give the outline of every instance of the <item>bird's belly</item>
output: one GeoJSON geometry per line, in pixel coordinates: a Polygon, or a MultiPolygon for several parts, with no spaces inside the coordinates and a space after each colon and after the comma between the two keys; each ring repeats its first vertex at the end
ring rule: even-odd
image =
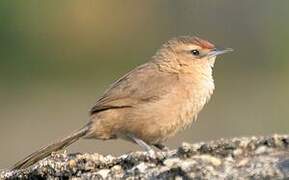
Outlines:
{"type": "Polygon", "coordinates": [[[180,124],[181,128],[185,128],[191,124],[195,119],[196,121],[197,116],[207,101],[207,97],[206,96],[202,96],[198,95],[200,96],[192,96],[187,99],[184,103],[182,107],[180,107],[179,115],[178,120],[180,124]]]}
{"type": "Polygon", "coordinates": [[[186,98],[180,100],[179,105],[172,105],[173,109],[170,110],[176,113],[173,113],[169,114],[167,119],[163,119],[167,121],[166,125],[162,127],[165,135],[166,133],[166,137],[165,139],[174,135],[179,131],[184,129],[191,125],[196,119],[199,113],[202,109],[211,96],[211,92],[207,91],[209,92],[198,93],[191,91],[186,98]]]}

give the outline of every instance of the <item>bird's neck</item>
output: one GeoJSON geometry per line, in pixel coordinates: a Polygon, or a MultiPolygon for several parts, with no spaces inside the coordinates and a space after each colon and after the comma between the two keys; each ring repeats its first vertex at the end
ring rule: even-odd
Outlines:
{"type": "Polygon", "coordinates": [[[167,57],[163,57],[164,59],[160,60],[160,57],[158,57],[155,62],[161,71],[168,73],[172,73],[178,76],[180,81],[185,85],[189,88],[188,89],[194,90],[196,89],[201,91],[203,96],[207,96],[206,97],[208,100],[211,95],[215,87],[214,85],[213,72],[213,65],[209,63],[199,64],[179,64],[177,60],[175,59],[165,59],[167,57]]]}
{"type": "Polygon", "coordinates": [[[170,51],[160,49],[152,58],[152,62],[156,64],[158,66],[160,71],[171,73],[179,73],[181,68],[174,53],[173,53],[170,51]]]}

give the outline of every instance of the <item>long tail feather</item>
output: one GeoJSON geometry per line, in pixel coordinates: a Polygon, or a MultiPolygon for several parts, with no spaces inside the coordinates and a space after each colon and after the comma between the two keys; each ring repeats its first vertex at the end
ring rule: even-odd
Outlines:
{"type": "Polygon", "coordinates": [[[44,147],[37,151],[31,154],[24,159],[15,164],[12,168],[12,170],[21,169],[26,168],[32,165],[38,161],[50,155],[52,152],[60,150],[70,145],[86,134],[88,130],[88,128],[86,125],[85,127],[70,135],[56,142],[44,147]]]}

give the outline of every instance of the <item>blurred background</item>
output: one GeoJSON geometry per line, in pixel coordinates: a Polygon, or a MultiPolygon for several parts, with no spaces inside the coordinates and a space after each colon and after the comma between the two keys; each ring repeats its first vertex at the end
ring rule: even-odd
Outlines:
{"type": "MultiPolygon", "coordinates": [[[[169,147],[175,148],[184,141],[191,142],[207,141],[225,137],[256,135],[268,135],[274,133],[288,133],[289,121],[289,52],[288,48],[289,36],[289,1],[253,0],[234,1],[230,0],[190,0],[176,1],[172,0],[148,1],[121,0],[114,1],[0,1],[0,8],[0,168],[6,168],[38,148],[64,136],[79,128],[87,122],[89,109],[110,83],[131,69],[149,59],[163,42],[174,36],[185,35],[196,35],[209,40],[220,46],[234,48],[234,52],[218,58],[214,73],[216,88],[214,95],[209,103],[200,114],[197,122],[191,127],[168,141],[169,147]]],[[[69,152],[96,152],[117,155],[130,151],[140,150],[137,146],[120,140],[112,141],[82,140],[68,148],[69,152]]]]}

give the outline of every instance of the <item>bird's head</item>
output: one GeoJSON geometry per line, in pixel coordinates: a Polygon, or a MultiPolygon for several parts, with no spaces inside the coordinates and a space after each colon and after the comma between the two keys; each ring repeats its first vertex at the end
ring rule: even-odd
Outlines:
{"type": "Polygon", "coordinates": [[[194,36],[193,37],[185,36],[180,37],[171,39],[163,45],[154,58],[154,60],[158,62],[162,67],[169,70],[169,69],[187,73],[198,70],[198,69],[203,70],[208,68],[211,69],[214,65],[216,56],[232,51],[232,49],[230,48],[223,49],[214,47],[215,45],[207,41],[194,36]]]}

